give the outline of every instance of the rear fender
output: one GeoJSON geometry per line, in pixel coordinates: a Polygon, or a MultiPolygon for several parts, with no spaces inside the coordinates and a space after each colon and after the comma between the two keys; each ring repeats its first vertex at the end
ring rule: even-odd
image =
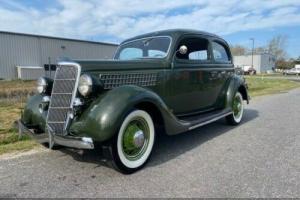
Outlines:
{"type": "Polygon", "coordinates": [[[233,97],[237,91],[241,92],[242,95],[244,100],[247,101],[248,104],[250,98],[248,94],[247,87],[247,86],[243,78],[239,77],[241,76],[234,75],[229,83],[226,95],[225,106],[227,108],[231,108],[233,97]]]}

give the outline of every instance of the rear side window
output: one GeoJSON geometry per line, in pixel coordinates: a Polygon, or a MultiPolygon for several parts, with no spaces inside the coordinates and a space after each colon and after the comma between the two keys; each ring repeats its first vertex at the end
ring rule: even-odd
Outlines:
{"type": "Polygon", "coordinates": [[[207,60],[208,58],[208,51],[206,50],[199,50],[201,51],[196,51],[189,53],[189,60],[207,60]]]}
{"type": "Polygon", "coordinates": [[[212,46],[213,54],[215,61],[228,63],[229,61],[230,63],[230,58],[227,51],[226,52],[226,47],[225,47],[221,44],[216,42],[212,42],[212,46]]]}
{"type": "Polygon", "coordinates": [[[182,55],[179,53],[176,54],[176,57],[180,59],[183,59],[197,61],[205,61],[209,60],[208,41],[208,40],[202,38],[192,37],[190,38],[185,38],[182,40],[177,48],[178,50],[182,44],[183,45],[187,46],[188,50],[187,54],[183,55],[182,55]]]}

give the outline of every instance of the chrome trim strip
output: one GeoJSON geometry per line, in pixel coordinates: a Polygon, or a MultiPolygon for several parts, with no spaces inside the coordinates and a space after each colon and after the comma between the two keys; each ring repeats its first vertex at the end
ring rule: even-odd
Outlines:
{"type": "MultiPolygon", "coordinates": [[[[81,149],[94,149],[94,144],[92,138],[86,137],[74,137],[68,136],[64,137],[51,134],[51,135],[53,138],[54,143],[57,144],[64,146],[81,149]]],[[[49,134],[46,133],[36,134],[31,130],[26,127],[20,120],[18,120],[19,136],[21,136],[24,134],[28,135],[40,143],[44,143],[49,142],[49,134]]]]}
{"type": "Polygon", "coordinates": [[[68,81],[77,80],[75,79],[54,79],[57,80],[70,80],[68,81]]]}
{"type": "MultiPolygon", "coordinates": [[[[68,93],[68,94],[72,94],[71,102],[69,107],[58,107],[59,108],[70,108],[70,110],[73,110],[73,107],[74,101],[76,97],[79,81],[79,80],[81,73],[81,66],[78,64],[74,62],[70,62],[62,61],[64,62],[59,62],[58,65],[64,66],[62,65],[69,66],[74,66],[76,67],[78,71],[75,84],[74,89],[72,93],[68,93]]],[[[68,127],[68,123],[70,123],[70,120],[66,119],[65,124],[66,122],[65,127],[68,127]]],[[[47,126],[49,122],[48,120],[49,112],[48,113],[46,119],[46,126],[47,126]]],[[[56,70],[54,80],[56,80],[57,72],[56,70]]],[[[52,96],[51,94],[50,100],[50,104],[51,105],[52,96]]],[[[62,93],[51,93],[54,94],[64,94],[62,93]]],[[[55,107],[51,107],[51,108],[57,108],[55,107]]],[[[59,80],[63,80],[65,79],[61,79],[59,80]]],[[[49,105],[49,109],[50,109],[50,107],[49,105]]],[[[54,88],[54,85],[53,86],[54,88]]]]}
{"type": "Polygon", "coordinates": [[[55,136],[53,138],[54,144],[58,144],[63,146],[76,148],[81,149],[94,149],[93,139],[85,137],[81,138],[70,138],[53,135],[55,136]]]}
{"type": "Polygon", "coordinates": [[[67,107],[52,107],[50,108],[61,109],[67,109],[67,107]]]}
{"type": "Polygon", "coordinates": [[[72,93],[51,93],[54,94],[74,94],[72,93]]]}
{"type": "Polygon", "coordinates": [[[190,127],[189,128],[188,130],[191,130],[205,125],[218,120],[229,115],[233,113],[234,112],[229,112],[227,113],[226,113],[222,115],[219,116],[207,121],[201,123],[190,127]]]}
{"type": "Polygon", "coordinates": [[[78,72],[75,84],[74,91],[72,95],[72,99],[70,104],[70,108],[73,108],[73,104],[75,99],[78,87],[79,81],[79,79],[81,75],[81,66],[78,64],[74,62],[59,62],[58,65],[72,65],[78,68],[78,72]]]}

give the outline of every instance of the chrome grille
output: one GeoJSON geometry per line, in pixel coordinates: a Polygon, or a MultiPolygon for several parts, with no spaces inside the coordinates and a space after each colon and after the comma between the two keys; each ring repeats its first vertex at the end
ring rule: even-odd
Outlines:
{"type": "Polygon", "coordinates": [[[58,65],[56,70],[51,97],[47,118],[47,122],[48,128],[50,128],[53,133],[59,135],[65,135],[66,133],[65,129],[69,120],[69,114],[72,110],[72,104],[76,93],[79,75],[80,75],[80,66],[73,64],[66,65],[58,65]]]}
{"type": "Polygon", "coordinates": [[[118,87],[122,85],[129,85],[148,86],[155,86],[157,82],[157,73],[127,73],[121,74],[116,73],[112,74],[100,74],[100,76],[99,77],[102,82],[104,86],[104,89],[112,89],[116,87],[118,87]]]}

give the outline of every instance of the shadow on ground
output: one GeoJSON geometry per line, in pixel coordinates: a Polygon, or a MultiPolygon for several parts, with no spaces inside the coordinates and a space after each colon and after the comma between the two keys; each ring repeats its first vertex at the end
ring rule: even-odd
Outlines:
{"type": "MultiPolygon", "coordinates": [[[[238,126],[233,126],[227,125],[224,119],[218,121],[213,123],[188,132],[173,136],[161,135],[157,138],[156,144],[153,150],[153,153],[150,162],[146,165],[149,167],[159,165],[170,160],[175,158],[188,151],[214,138],[226,133],[231,130],[235,129],[238,126]]],[[[101,149],[89,150],[87,151],[70,149],[66,148],[60,148],[59,150],[68,155],[72,156],[75,161],[82,162],[86,162],[95,163],[101,166],[111,167],[111,165],[109,164],[101,153],[101,149]]],[[[259,116],[258,111],[251,109],[245,109],[243,121],[239,126],[247,123],[253,120],[259,116]]]]}

